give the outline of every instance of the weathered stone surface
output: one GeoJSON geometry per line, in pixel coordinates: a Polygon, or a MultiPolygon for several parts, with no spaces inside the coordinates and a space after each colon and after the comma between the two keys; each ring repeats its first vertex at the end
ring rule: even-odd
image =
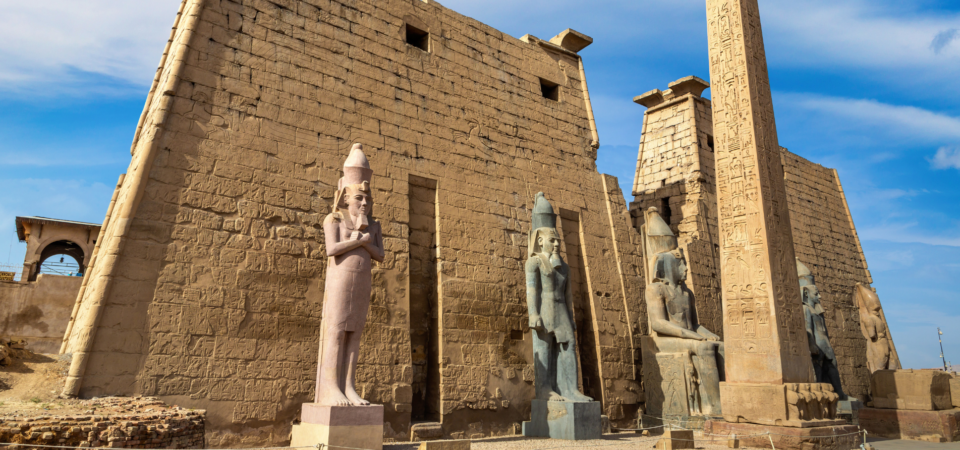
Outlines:
{"type": "Polygon", "coordinates": [[[598,439],[602,436],[601,414],[601,407],[599,402],[570,402],[541,400],[537,399],[532,401],[531,410],[531,420],[522,423],[522,435],[529,437],[548,437],[553,439],[574,440],[587,440],[598,439]]]}
{"type": "Polygon", "coordinates": [[[666,429],[660,439],[657,443],[655,448],[659,450],[696,449],[693,430],[682,430],[666,429]]]}
{"type": "Polygon", "coordinates": [[[445,441],[430,441],[422,442],[418,448],[418,450],[470,450],[471,446],[471,441],[467,440],[447,440],[445,441]]]}
{"type": "Polygon", "coordinates": [[[82,408],[84,412],[67,415],[42,415],[29,417],[18,414],[11,416],[0,416],[0,442],[39,445],[86,447],[139,448],[168,448],[199,449],[206,448],[204,439],[206,411],[171,407],[155,398],[108,398],[81,401],[77,407],[82,408]]]}
{"type": "Polygon", "coordinates": [[[247,2],[186,0],[133,142],[131,170],[122,184],[105,236],[65,352],[75,354],[67,394],[139,393],[175,397],[179,405],[227,412],[209,418],[209,446],[234,447],[284,443],[301,403],[313,400],[327,261],[321,222],[332,210],[341,165],[352,143],[362,143],[376,176],[371,185],[386,257],[373,268],[370,308],[361,339],[355,384],[362,399],[385,405],[383,437],[408,440],[416,385],[434,390],[446,437],[463,438],[515,434],[515,426],[528,417],[534,370],[525,314],[523,264],[533,194],[542,188],[558,209],[560,235],[576,234],[579,247],[561,249],[569,264],[582,270],[575,281],[582,328],[581,365],[594,371],[588,380],[614,424],[634,424],[640,401],[638,348],[643,292],[639,247],[616,179],[597,173],[594,126],[575,39],[557,45],[531,37],[520,41],[432,2],[398,0],[247,2]],[[410,337],[423,328],[411,314],[413,274],[422,273],[424,260],[433,264],[433,277],[423,277],[436,296],[437,356],[410,337]],[[404,41],[407,23],[430,34],[426,51],[404,41]],[[133,335],[143,339],[117,352],[116,337],[133,335]],[[541,81],[557,84],[557,100],[544,97],[541,81]],[[434,185],[432,198],[422,199],[422,185],[434,185]],[[417,370],[434,373],[415,380],[417,370]]]}
{"type": "Polygon", "coordinates": [[[711,420],[706,422],[704,428],[704,433],[713,435],[728,436],[736,435],[740,445],[746,448],[770,448],[771,440],[776,449],[795,450],[846,450],[858,448],[862,442],[862,435],[858,427],[854,425],[841,425],[806,428],[788,427],[774,427],[762,425],[711,420]]]}
{"type": "Polygon", "coordinates": [[[953,409],[937,411],[921,411],[917,410],[864,408],[860,410],[859,421],[860,426],[872,435],[893,439],[901,439],[920,440],[934,442],[955,442],[960,441],[960,409],[953,409]]]}
{"type": "Polygon", "coordinates": [[[956,408],[960,408],[960,378],[955,373],[953,377],[950,381],[950,385],[952,402],[952,406],[956,408]]]}
{"type": "Polygon", "coordinates": [[[922,410],[926,411],[951,409],[953,405],[951,394],[951,382],[954,378],[949,374],[935,370],[881,370],[874,373],[871,380],[872,402],[871,407],[879,409],[922,410]]]}
{"type": "Polygon", "coordinates": [[[879,298],[875,290],[861,283],[856,283],[854,298],[859,309],[861,329],[863,334],[867,341],[867,363],[871,373],[880,370],[896,370],[901,368],[879,298]]]}

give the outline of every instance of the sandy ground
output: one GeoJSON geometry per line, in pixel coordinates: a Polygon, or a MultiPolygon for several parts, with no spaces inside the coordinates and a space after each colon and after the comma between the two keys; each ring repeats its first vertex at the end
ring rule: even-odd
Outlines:
{"type": "Polygon", "coordinates": [[[50,412],[67,413],[77,411],[79,404],[77,400],[58,399],[58,395],[61,391],[65,375],[70,363],[69,359],[63,358],[58,355],[37,354],[27,353],[7,366],[0,366],[0,415],[9,415],[29,411],[33,411],[39,414],[50,412]]]}
{"type": "MultiPolygon", "coordinates": [[[[600,440],[574,441],[568,441],[548,439],[527,438],[519,436],[481,439],[471,441],[471,450],[533,450],[578,449],[625,450],[654,449],[660,436],[643,436],[630,432],[611,434],[604,435],[600,440]]],[[[713,450],[729,449],[726,439],[716,439],[695,435],[695,449],[713,450]]],[[[413,450],[418,449],[419,443],[402,443],[388,444],[384,443],[384,450],[413,450]]]]}

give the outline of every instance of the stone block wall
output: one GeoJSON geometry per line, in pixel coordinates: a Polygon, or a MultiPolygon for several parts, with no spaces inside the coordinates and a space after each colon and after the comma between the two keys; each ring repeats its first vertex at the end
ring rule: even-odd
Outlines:
{"type": "Polygon", "coordinates": [[[158,399],[125,399],[107,398],[82,403],[77,411],[69,414],[39,415],[29,415],[24,412],[0,416],[0,442],[18,444],[76,447],[143,448],[163,448],[200,449],[205,448],[204,433],[204,411],[188,410],[176,407],[170,408],[158,399]]]}
{"type": "Polygon", "coordinates": [[[533,377],[523,274],[533,198],[541,190],[567,218],[577,223],[593,332],[588,357],[596,358],[604,410],[616,424],[633,425],[639,405],[637,328],[642,292],[638,246],[616,180],[597,173],[593,127],[578,53],[528,35],[519,40],[427,0],[185,0],[137,131],[130,168],[120,188],[99,253],[90,270],[66,351],[74,354],[67,389],[84,397],[107,393],[152,395],[208,411],[208,446],[283,444],[301,403],[312,400],[326,261],[320,223],[329,212],[344,160],[353,142],[363,143],[372,165],[375,214],[384,231],[386,259],[374,269],[374,290],[356,378],[363,397],[386,406],[385,438],[409,440],[414,411],[430,411],[413,396],[437,402],[444,435],[468,438],[516,433],[519,422],[529,419],[533,377]],[[422,300],[412,292],[436,292],[435,321],[411,316],[422,300]],[[425,49],[405,42],[407,26],[430,34],[425,49]],[[560,89],[553,100],[543,88],[555,85],[560,89]],[[424,335],[440,339],[435,348],[424,335]]]}
{"type": "Polygon", "coordinates": [[[781,152],[796,253],[798,257],[814,274],[820,293],[832,345],[837,356],[843,386],[847,394],[866,400],[870,392],[870,375],[866,359],[866,341],[861,331],[858,307],[854,298],[855,283],[871,284],[872,280],[843,191],[837,171],[809,161],[782,148],[781,152]]]}
{"type": "Polygon", "coordinates": [[[27,349],[35,353],[58,353],[82,282],[81,277],[75,277],[41,274],[36,281],[10,282],[0,282],[0,328],[0,337],[26,341],[27,349]]]}

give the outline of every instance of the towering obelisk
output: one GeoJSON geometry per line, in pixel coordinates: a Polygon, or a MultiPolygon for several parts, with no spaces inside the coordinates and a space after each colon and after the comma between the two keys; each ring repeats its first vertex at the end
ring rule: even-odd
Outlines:
{"type": "Polygon", "coordinates": [[[796,402],[790,392],[822,389],[821,385],[812,385],[814,378],[805,329],[782,166],[772,103],[757,0],[707,0],[708,32],[720,221],[726,381],[721,384],[722,411],[726,422],[805,427],[829,425],[830,417],[817,417],[821,422],[811,423],[805,415],[796,411],[796,402]]]}

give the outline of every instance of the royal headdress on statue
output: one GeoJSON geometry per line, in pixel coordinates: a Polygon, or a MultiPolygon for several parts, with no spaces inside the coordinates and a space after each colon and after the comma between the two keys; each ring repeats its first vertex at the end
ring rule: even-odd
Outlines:
{"type": "Polygon", "coordinates": [[[815,280],[813,275],[809,268],[801,262],[799,258],[797,258],[796,263],[797,268],[797,272],[799,279],[801,287],[807,286],[811,286],[815,285],[815,280]]]}
{"type": "MultiPolygon", "coordinates": [[[[796,262],[797,266],[797,272],[801,289],[801,300],[806,302],[807,296],[807,292],[811,289],[815,287],[815,279],[810,269],[797,258],[796,262]]],[[[818,314],[823,314],[824,311],[820,302],[811,297],[810,307],[818,314]]]]}
{"type": "MultiPolygon", "coordinates": [[[[343,168],[344,176],[338,181],[338,189],[336,193],[334,211],[342,214],[340,209],[345,207],[344,200],[348,190],[351,188],[372,196],[370,185],[373,175],[373,171],[365,154],[364,155],[362,144],[356,143],[352,148],[343,168]]],[[[367,209],[367,216],[361,218],[360,229],[365,229],[369,222],[368,221],[373,214],[373,207],[367,209]]]]}
{"type": "Polygon", "coordinates": [[[648,280],[652,280],[657,279],[657,262],[660,254],[669,253],[677,253],[678,247],[678,240],[670,228],[660,215],[657,208],[651,207],[644,212],[645,223],[641,228],[641,232],[643,240],[644,254],[648,269],[648,280]]]}
{"type": "Polygon", "coordinates": [[[539,192],[536,196],[532,216],[532,221],[528,247],[528,256],[533,256],[541,251],[538,241],[539,236],[552,237],[560,237],[556,229],[557,217],[550,202],[546,199],[543,192],[539,192]]]}

